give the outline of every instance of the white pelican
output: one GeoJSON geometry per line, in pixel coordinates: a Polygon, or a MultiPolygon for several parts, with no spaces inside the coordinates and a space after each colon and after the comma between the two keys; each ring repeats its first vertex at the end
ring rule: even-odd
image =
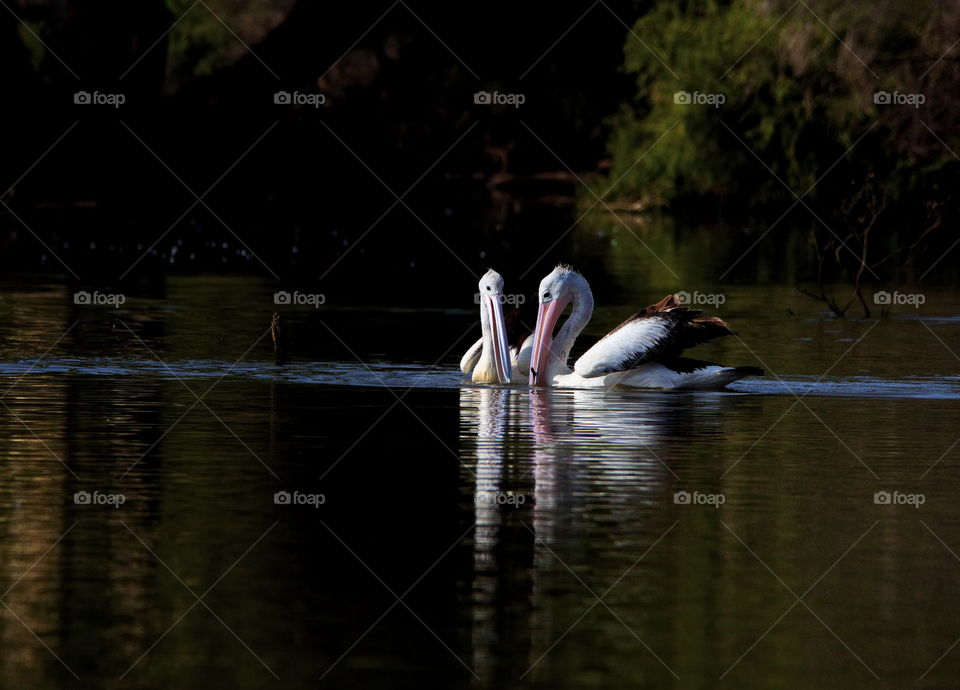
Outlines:
{"type": "Polygon", "coordinates": [[[471,376],[473,383],[526,383],[532,349],[532,336],[528,337],[522,346],[512,347],[508,344],[507,331],[503,310],[503,292],[504,280],[500,274],[491,269],[479,280],[481,323],[482,337],[466,353],[461,360],[460,366],[463,373],[471,376]]]}
{"type": "Polygon", "coordinates": [[[683,350],[719,337],[735,333],[718,317],[703,316],[699,310],[683,307],[672,294],[630,317],[600,340],[577,360],[572,370],[567,363],[573,343],[591,318],[594,302],[588,282],[578,273],[567,266],[559,266],[541,281],[538,295],[539,305],[529,377],[530,385],[566,387],[606,387],[616,385],[644,388],[675,388],[698,389],[721,388],[734,381],[749,375],[763,375],[763,370],[755,367],[728,367],[679,357],[683,350]],[[554,338],[554,329],[566,306],[572,303],[572,313],[554,338]]]}

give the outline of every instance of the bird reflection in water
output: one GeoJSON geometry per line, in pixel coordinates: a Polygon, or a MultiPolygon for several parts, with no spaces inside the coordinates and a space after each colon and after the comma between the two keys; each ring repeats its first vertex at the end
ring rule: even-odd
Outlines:
{"type": "Polygon", "coordinates": [[[499,646],[508,642],[504,637],[517,635],[515,642],[521,642],[528,634],[518,635],[517,627],[513,626],[505,634],[503,623],[498,616],[505,593],[513,590],[510,579],[529,572],[529,563],[521,563],[515,568],[509,567],[509,561],[517,552],[509,553],[497,547],[506,541],[501,533],[517,526],[515,516],[508,512],[526,512],[529,492],[522,489],[508,492],[506,486],[520,465],[510,463],[511,449],[518,449],[521,444],[512,442],[518,426],[510,420],[520,414],[518,407],[521,397],[520,390],[503,388],[462,388],[460,394],[461,428],[461,452],[466,469],[474,468],[473,476],[464,476],[465,483],[472,486],[467,493],[471,496],[475,522],[474,539],[474,569],[471,597],[471,616],[472,666],[481,686],[485,686],[499,674],[495,665],[499,646]]]}
{"type": "MultiPolygon", "coordinates": [[[[609,390],[488,388],[462,387],[460,393],[460,433],[464,495],[471,496],[475,521],[472,599],[472,665],[481,685],[502,681],[512,683],[527,673],[557,640],[569,624],[556,592],[583,588],[564,563],[580,573],[585,563],[576,552],[602,529],[607,540],[621,533],[626,543],[632,542],[644,519],[657,520],[679,479],[672,465],[684,440],[723,435],[722,412],[736,395],[720,393],[696,394],[609,390]]],[[[586,572],[597,575],[603,567],[592,562],[586,572]]]]}

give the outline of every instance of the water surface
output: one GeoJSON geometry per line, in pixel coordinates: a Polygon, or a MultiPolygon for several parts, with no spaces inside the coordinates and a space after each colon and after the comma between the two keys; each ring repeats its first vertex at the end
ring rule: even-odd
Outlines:
{"type": "MultiPolygon", "coordinates": [[[[283,310],[292,338],[290,363],[274,365],[268,330],[274,286],[254,278],[178,277],[114,310],[73,304],[73,287],[54,282],[0,290],[0,623],[2,684],[11,687],[412,687],[932,687],[947,687],[960,669],[960,600],[953,594],[960,569],[960,520],[956,519],[960,325],[960,302],[948,291],[931,290],[923,309],[865,321],[828,319],[789,286],[733,286],[719,311],[741,334],[696,352],[708,360],[765,367],[768,377],[737,382],[728,392],[548,391],[465,385],[455,363],[477,333],[471,282],[465,279],[463,301],[432,309],[328,305],[283,310]],[[275,503],[276,492],[289,492],[292,504],[275,503]],[[874,502],[886,490],[892,505],[874,502]]],[[[597,338],[633,309],[663,296],[640,276],[611,268],[623,288],[604,300],[584,339],[597,338]]]]}

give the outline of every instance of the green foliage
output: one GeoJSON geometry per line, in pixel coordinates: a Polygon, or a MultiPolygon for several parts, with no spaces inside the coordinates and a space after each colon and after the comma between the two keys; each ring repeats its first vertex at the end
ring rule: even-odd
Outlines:
{"type": "Polygon", "coordinates": [[[613,160],[609,184],[623,176],[611,195],[619,198],[677,200],[687,197],[730,196],[754,207],[793,198],[776,177],[800,195],[817,183],[810,196],[839,195],[845,185],[876,184],[885,199],[893,200],[926,194],[955,164],[955,158],[919,122],[920,118],[945,141],[956,140],[956,106],[945,102],[958,88],[956,68],[933,64],[956,37],[946,27],[960,28],[960,11],[931,16],[930,3],[917,0],[863,4],[826,0],[792,5],[787,2],[720,2],[697,0],[677,3],[664,0],[635,22],[625,44],[625,69],[636,78],[636,97],[615,116],[609,145],[613,160]],[[875,91],[925,92],[927,103],[920,107],[875,105],[875,91]],[[674,103],[675,92],[725,95],[721,106],[674,103]]]}
{"type": "MultiPolygon", "coordinates": [[[[232,49],[237,41],[223,24],[209,11],[200,4],[194,5],[193,0],[166,0],[167,7],[179,21],[169,35],[168,86],[174,91],[179,84],[192,78],[208,76],[230,63],[234,57],[232,49]]],[[[211,4],[211,8],[216,12],[221,3],[211,4]]]]}
{"type": "Polygon", "coordinates": [[[32,22],[22,21],[18,28],[18,34],[26,47],[30,56],[30,60],[34,69],[39,69],[45,56],[46,52],[45,46],[39,36],[44,29],[42,22],[32,22]]]}
{"type": "Polygon", "coordinates": [[[169,35],[168,70],[167,90],[173,93],[185,82],[213,74],[247,54],[248,46],[256,46],[274,28],[286,19],[296,0],[208,0],[204,3],[196,3],[192,0],[164,0],[176,23],[169,35]]]}

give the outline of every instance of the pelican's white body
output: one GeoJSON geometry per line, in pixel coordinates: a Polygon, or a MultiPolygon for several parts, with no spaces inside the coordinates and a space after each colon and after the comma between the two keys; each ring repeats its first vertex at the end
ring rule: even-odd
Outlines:
{"type": "MultiPolygon", "coordinates": [[[[510,359],[512,372],[511,377],[511,383],[526,384],[528,378],[531,358],[533,337],[529,335],[519,348],[515,347],[510,347],[510,359]]],[[[470,376],[481,361],[484,340],[482,336],[465,354],[461,360],[460,365],[461,370],[465,375],[470,376]]]]}
{"type": "Polygon", "coordinates": [[[594,304],[592,292],[586,279],[571,269],[560,265],[542,281],[539,290],[540,305],[528,378],[530,384],[570,388],[601,388],[616,386],[659,389],[717,389],[743,377],[761,371],[752,367],[729,367],[678,359],[675,353],[670,361],[659,361],[662,356],[676,351],[671,340],[677,333],[675,321],[655,315],[645,317],[646,311],[628,320],[602,338],[579,358],[572,369],[567,364],[573,344],[591,318],[594,304]],[[552,332],[566,306],[572,304],[572,311],[554,339],[552,332]],[[638,361],[638,355],[644,355],[648,361],[634,366],[630,363],[638,361]]]}
{"type": "Polygon", "coordinates": [[[639,348],[654,348],[657,342],[666,336],[668,331],[664,324],[656,321],[636,321],[608,334],[580,357],[575,364],[575,372],[585,378],[599,377],[603,373],[617,368],[616,363],[628,358],[629,354],[639,348]]]}
{"type": "Polygon", "coordinates": [[[555,359],[551,366],[550,385],[554,387],[573,388],[603,388],[617,386],[656,389],[714,389],[722,387],[743,376],[731,368],[712,364],[690,372],[677,372],[659,363],[645,364],[626,371],[607,374],[602,376],[584,377],[572,370],[567,366],[560,367],[555,359]]]}

